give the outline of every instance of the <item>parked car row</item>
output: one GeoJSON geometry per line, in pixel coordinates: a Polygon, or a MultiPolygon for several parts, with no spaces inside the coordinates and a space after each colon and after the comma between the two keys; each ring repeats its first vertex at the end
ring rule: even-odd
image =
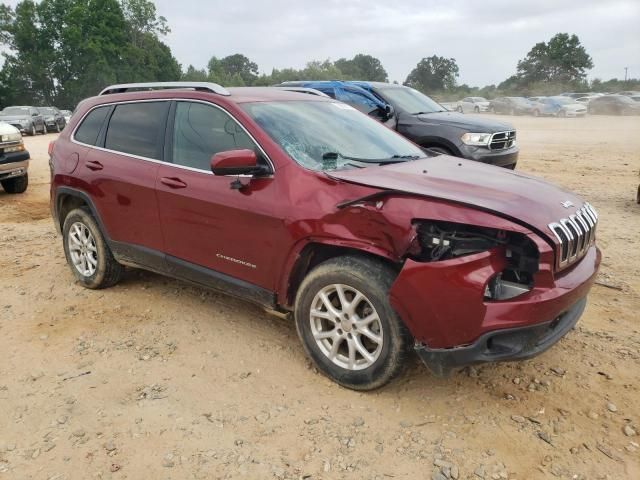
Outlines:
{"type": "Polygon", "coordinates": [[[66,125],[71,115],[69,111],[61,111],[55,107],[12,106],[3,109],[0,113],[0,121],[5,122],[15,127],[23,134],[34,136],[38,133],[45,134],[48,132],[61,132],[66,125]]]}
{"type": "Polygon", "coordinates": [[[90,289],[108,288],[121,280],[125,266],[146,269],[246,299],[291,319],[306,353],[320,371],[339,384],[359,391],[379,388],[401,372],[409,352],[414,351],[435,374],[442,375],[469,364],[530,358],[549,349],[574,327],[583,312],[602,257],[596,245],[597,213],[592,206],[574,194],[526,174],[428,151],[415,144],[430,144],[428,125],[457,139],[448,148],[460,148],[469,156],[481,148],[484,155],[515,156],[515,132],[498,123],[445,111],[438,103],[408,87],[379,83],[324,84],[326,93],[315,93],[301,86],[224,88],[214,83],[171,83],[115,85],[80,103],[69,125],[50,147],[51,209],[69,267],[79,284],[90,289]],[[335,100],[342,95],[359,108],[335,100]]]}
{"type": "Polygon", "coordinates": [[[512,96],[498,97],[490,101],[482,97],[466,97],[451,106],[460,113],[479,113],[487,111],[499,114],[545,116],[570,117],[582,117],[588,114],[631,115],[640,114],[640,93],[628,91],[617,94],[587,93],[565,93],[555,96],[516,97],[512,96]]]}

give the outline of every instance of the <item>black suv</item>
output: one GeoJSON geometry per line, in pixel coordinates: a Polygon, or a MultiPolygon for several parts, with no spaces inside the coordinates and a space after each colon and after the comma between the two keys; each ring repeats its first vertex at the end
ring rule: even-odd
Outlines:
{"type": "Polygon", "coordinates": [[[516,145],[516,132],[513,126],[507,123],[451,112],[429,97],[412,88],[396,84],[377,82],[347,81],[296,81],[282,83],[277,87],[299,87],[312,88],[353,106],[361,110],[370,109],[369,113],[422,147],[434,151],[513,169],[516,165],[519,151],[516,145]]]}

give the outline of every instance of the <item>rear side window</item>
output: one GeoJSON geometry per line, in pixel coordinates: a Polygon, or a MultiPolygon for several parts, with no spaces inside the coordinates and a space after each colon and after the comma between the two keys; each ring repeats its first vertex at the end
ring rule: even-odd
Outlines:
{"type": "Polygon", "coordinates": [[[164,128],[169,102],[143,102],[117,105],[110,119],[105,141],[105,148],[120,152],[153,159],[160,159],[164,137],[164,128]]]}
{"type": "Polygon", "coordinates": [[[99,107],[93,110],[85,117],[75,134],[75,140],[82,143],[95,146],[101,129],[105,119],[109,111],[110,107],[104,106],[106,107],[99,107]]]}
{"type": "Polygon", "coordinates": [[[178,165],[209,171],[211,159],[214,154],[225,151],[239,149],[249,149],[254,151],[258,154],[257,146],[235,120],[222,110],[205,104],[186,102],[178,102],[176,107],[173,137],[173,162],[178,165]]]}

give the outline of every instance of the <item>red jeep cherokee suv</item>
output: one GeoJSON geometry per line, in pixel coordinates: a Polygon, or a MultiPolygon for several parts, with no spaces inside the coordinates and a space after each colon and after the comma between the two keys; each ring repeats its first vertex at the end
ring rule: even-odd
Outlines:
{"type": "Polygon", "coordinates": [[[393,131],[347,105],[328,98],[266,87],[228,89],[208,83],[118,84],[81,103],[67,128],[51,148],[51,208],[70,268],[81,284],[94,289],[111,286],[121,278],[124,266],[139,267],[219,290],[283,313],[292,313],[304,348],[320,370],[343,386],[363,390],[380,387],[397,374],[412,348],[434,372],[441,375],[471,363],[529,358],[546,350],[570,330],[582,313],[601,258],[595,243],[596,210],[576,196],[534,177],[449,156],[431,156],[393,131]]]}

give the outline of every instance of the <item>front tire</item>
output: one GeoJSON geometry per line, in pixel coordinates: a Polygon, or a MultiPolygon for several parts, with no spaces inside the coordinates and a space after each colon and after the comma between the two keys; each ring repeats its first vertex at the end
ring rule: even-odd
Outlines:
{"type": "Polygon", "coordinates": [[[410,334],[389,303],[388,294],[396,275],[392,268],[380,261],[361,257],[344,256],[326,261],[311,271],[301,284],[295,301],[295,318],[297,331],[307,354],[318,369],[335,382],[347,388],[363,391],[380,388],[401,372],[412,343],[410,334]]]}
{"type": "Polygon", "coordinates": [[[28,134],[30,135],[28,136],[35,136],[37,133],[36,127],[34,123],[32,123],[31,126],[31,128],[28,134]]]}
{"type": "Polygon", "coordinates": [[[474,107],[474,113],[479,113],[480,111],[479,107],[475,106],[477,107],[474,107]]]}
{"type": "Polygon", "coordinates": [[[5,191],[10,194],[19,194],[23,193],[27,190],[28,184],[28,174],[25,175],[4,180],[0,182],[5,191]]]}
{"type": "Polygon", "coordinates": [[[63,227],[63,240],[65,256],[73,273],[81,285],[90,289],[99,289],[111,287],[121,279],[125,268],[117,262],[105,240],[95,219],[86,208],[79,208],[71,211],[65,219],[63,227]]]}
{"type": "Polygon", "coordinates": [[[535,109],[533,111],[533,116],[535,117],[539,117],[540,115],[540,114],[539,110],[535,109]]]}
{"type": "Polygon", "coordinates": [[[435,153],[440,154],[454,156],[449,150],[443,147],[440,147],[434,146],[432,147],[425,147],[429,150],[435,153]]]}
{"type": "Polygon", "coordinates": [[[457,112],[459,113],[463,113],[463,108],[460,106],[457,107],[457,112]]]}

